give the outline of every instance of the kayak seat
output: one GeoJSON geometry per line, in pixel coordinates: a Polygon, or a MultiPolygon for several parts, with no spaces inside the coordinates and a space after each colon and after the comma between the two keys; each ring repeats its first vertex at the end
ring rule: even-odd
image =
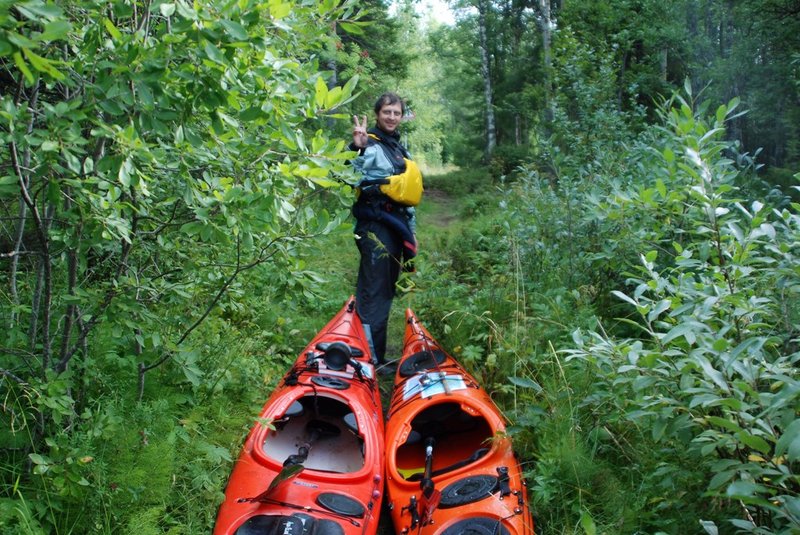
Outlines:
{"type": "Polygon", "coordinates": [[[425,437],[433,437],[438,440],[442,437],[451,437],[457,434],[484,434],[481,440],[492,435],[484,418],[468,414],[462,410],[458,403],[446,402],[436,404],[419,413],[412,421],[412,433],[416,432],[425,437]]]}
{"type": "Polygon", "coordinates": [[[484,417],[471,415],[463,411],[459,403],[448,401],[432,405],[415,416],[411,423],[411,429],[405,442],[396,449],[394,463],[397,470],[406,480],[417,481],[423,477],[418,468],[425,465],[425,452],[424,439],[431,437],[435,439],[433,458],[433,476],[452,471],[477,461],[488,453],[493,434],[491,427],[484,417]]]}
{"type": "Polygon", "coordinates": [[[424,472],[424,466],[418,466],[420,467],[406,468],[399,468],[397,469],[401,476],[406,480],[414,481],[418,481],[422,479],[424,472]]]}

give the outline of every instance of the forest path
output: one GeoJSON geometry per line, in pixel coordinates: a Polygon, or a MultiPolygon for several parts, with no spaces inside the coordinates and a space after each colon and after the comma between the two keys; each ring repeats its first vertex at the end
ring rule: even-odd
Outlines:
{"type": "Polygon", "coordinates": [[[446,192],[442,190],[432,189],[426,189],[424,195],[424,202],[432,202],[436,207],[433,211],[429,211],[429,218],[425,221],[432,223],[438,227],[447,228],[456,218],[456,212],[455,207],[456,201],[446,192]]]}

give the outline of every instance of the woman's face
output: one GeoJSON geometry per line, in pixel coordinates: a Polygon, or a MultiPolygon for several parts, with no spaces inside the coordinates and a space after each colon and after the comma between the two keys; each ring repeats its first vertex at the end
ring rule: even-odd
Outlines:
{"type": "Polygon", "coordinates": [[[377,115],[377,124],[380,129],[387,133],[391,134],[395,132],[401,121],[402,115],[402,107],[400,102],[392,104],[386,104],[382,106],[377,115]]]}

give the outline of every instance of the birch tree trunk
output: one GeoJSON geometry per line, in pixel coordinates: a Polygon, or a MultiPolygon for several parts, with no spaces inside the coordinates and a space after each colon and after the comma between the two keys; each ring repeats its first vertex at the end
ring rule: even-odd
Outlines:
{"type": "Polygon", "coordinates": [[[478,15],[479,44],[481,59],[481,75],[483,80],[484,90],[484,100],[486,111],[486,138],[485,157],[488,162],[496,146],[496,122],[493,104],[493,91],[492,87],[487,34],[487,22],[488,0],[479,0],[476,6],[478,10],[478,15]]]}
{"type": "Polygon", "coordinates": [[[552,121],[554,116],[553,101],[552,79],[551,75],[552,67],[551,39],[552,23],[551,0],[539,0],[540,20],[540,28],[542,32],[542,38],[544,69],[545,107],[545,118],[548,123],[552,121]]]}

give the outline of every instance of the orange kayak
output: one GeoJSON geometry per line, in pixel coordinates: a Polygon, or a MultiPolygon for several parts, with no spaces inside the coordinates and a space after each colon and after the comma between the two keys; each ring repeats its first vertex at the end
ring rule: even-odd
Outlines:
{"type": "Polygon", "coordinates": [[[387,465],[387,497],[396,534],[457,535],[471,534],[502,535],[534,534],[534,526],[520,465],[512,449],[511,439],[506,433],[506,421],[487,393],[459,363],[443,350],[409,308],[406,312],[406,325],[403,355],[398,365],[386,427],[387,465]]]}
{"type": "Polygon", "coordinates": [[[384,451],[383,424],[380,396],[367,340],[360,320],[355,311],[355,300],[351,297],[340,312],[319,332],[303,351],[265,404],[248,436],[228,482],[224,501],[219,509],[214,535],[298,535],[312,533],[316,535],[363,535],[376,533],[383,496],[384,451]]]}

